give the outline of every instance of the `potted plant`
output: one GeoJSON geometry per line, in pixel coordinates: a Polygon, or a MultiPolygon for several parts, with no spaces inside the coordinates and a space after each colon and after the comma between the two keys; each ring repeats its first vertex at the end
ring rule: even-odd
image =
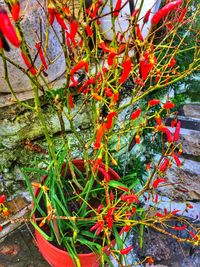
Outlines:
{"type": "MultiPolygon", "coordinates": [[[[37,181],[31,183],[26,173],[26,181],[33,200],[33,204],[30,219],[36,230],[36,237],[40,251],[48,262],[53,266],[104,266],[105,262],[112,266],[110,255],[123,267],[123,259],[134,248],[125,244],[127,236],[133,227],[151,227],[182,241],[198,244],[199,240],[196,229],[183,218],[177,216],[179,210],[171,210],[162,212],[157,209],[158,197],[158,189],[171,184],[166,171],[174,164],[181,167],[179,156],[183,150],[179,142],[180,122],[174,119],[172,125],[175,130],[173,134],[165,123],[170,116],[175,116],[173,102],[167,97],[162,100],[153,97],[153,92],[165,88],[189,75],[197,67],[199,60],[197,46],[193,47],[194,56],[186,70],[179,71],[178,61],[187,50],[187,46],[184,42],[199,12],[199,8],[191,9],[192,1],[184,3],[180,0],[164,2],[158,11],[152,12],[150,8],[143,16],[139,15],[145,2],[140,1],[140,6],[129,17],[130,23],[127,29],[128,35],[125,42],[113,27],[123,6],[122,1],[118,0],[115,5],[111,6],[110,13],[113,36],[110,43],[105,41],[105,35],[101,27],[101,21],[106,14],[101,12],[109,1],[93,1],[87,8],[84,1],[49,1],[47,6],[42,4],[43,12],[41,20],[45,30],[42,40],[35,31],[36,51],[30,50],[21,26],[20,2],[6,0],[7,10],[0,9],[1,32],[0,53],[3,62],[5,80],[16,101],[33,112],[36,112],[48,146],[49,157],[46,171],[31,170],[37,172],[37,181]],[[135,186],[133,176],[121,177],[113,170],[118,164],[117,154],[123,142],[129,150],[133,147],[143,146],[142,141],[144,135],[150,135],[152,141],[161,140],[162,149],[159,160],[152,158],[147,164],[145,172],[146,182],[138,188],[135,186]],[[59,24],[60,30],[56,35],[63,51],[66,66],[64,75],[65,83],[61,91],[50,87],[47,80],[48,68],[51,63],[46,56],[49,44],[48,32],[50,28],[54,29],[55,24],[59,24]],[[20,101],[16,96],[9,78],[9,64],[13,65],[29,78],[34,94],[34,104],[20,101]],[[57,114],[60,124],[61,145],[56,147],[45,117],[45,111],[42,106],[40,93],[57,114]],[[6,51],[9,45],[19,50],[24,61],[24,66],[17,64],[6,51]],[[70,125],[71,131],[80,155],[74,159],[72,145],[65,130],[66,124],[70,125]],[[83,115],[89,122],[87,132],[82,132],[76,126],[77,118],[83,115]],[[148,210],[143,209],[144,198],[151,199],[155,205],[148,210]],[[187,231],[191,237],[180,239],[176,231],[187,231]],[[150,23],[150,31],[144,37],[142,30],[146,23],[150,23]],[[181,36],[177,35],[182,27],[185,27],[185,34],[181,36]],[[40,59],[40,64],[36,64],[36,59],[40,59]],[[134,53],[129,53],[133,47],[134,53]],[[175,224],[168,224],[171,220],[175,224]],[[127,138],[130,143],[126,145],[127,138]]],[[[152,259],[148,256],[146,260],[151,263],[152,259]]]]}

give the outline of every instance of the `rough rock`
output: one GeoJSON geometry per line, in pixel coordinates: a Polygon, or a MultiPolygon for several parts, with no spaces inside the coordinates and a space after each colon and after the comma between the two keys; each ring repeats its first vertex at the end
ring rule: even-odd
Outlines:
{"type": "MultiPolygon", "coordinates": [[[[46,3],[44,0],[40,1],[32,0],[27,2],[26,0],[20,1],[21,7],[21,14],[25,16],[23,16],[22,27],[24,31],[27,43],[30,48],[32,55],[36,55],[35,40],[33,39],[37,36],[33,33],[36,32],[40,36],[40,18],[42,22],[42,30],[43,34],[42,39],[44,43],[45,37],[45,30],[46,26],[45,22],[45,18],[42,7],[46,3]],[[26,12],[24,12],[25,6],[26,8],[26,12]]],[[[49,43],[47,51],[47,56],[48,60],[55,62],[49,65],[49,69],[47,70],[48,76],[48,81],[50,82],[56,79],[61,76],[65,68],[65,62],[61,47],[54,32],[52,28],[50,28],[49,33],[49,43]]],[[[14,66],[8,63],[8,73],[10,81],[15,91],[19,92],[26,91],[31,89],[31,85],[29,81],[27,76],[14,66]]],[[[26,67],[21,57],[20,50],[19,48],[12,47],[10,52],[6,52],[6,56],[10,58],[22,67],[26,68],[26,67]]],[[[0,64],[0,92],[11,92],[7,86],[6,82],[3,77],[4,73],[3,64],[0,64]]],[[[55,20],[54,27],[59,36],[60,27],[55,20]]],[[[41,63],[39,58],[37,58],[35,66],[39,67],[41,63]]],[[[0,3],[2,6],[4,1],[0,1],[0,3]]]]}
{"type": "Polygon", "coordinates": [[[184,154],[196,156],[199,156],[200,154],[200,131],[190,130],[185,129],[181,129],[180,136],[180,141],[183,145],[184,154]]]}
{"type": "Polygon", "coordinates": [[[200,104],[185,104],[183,107],[184,115],[187,117],[197,118],[200,119],[200,104]]]}
{"type": "Polygon", "coordinates": [[[183,163],[183,165],[181,169],[180,169],[175,166],[174,166],[167,171],[169,183],[170,182],[174,184],[171,186],[167,186],[164,190],[164,186],[162,189],[162,192],[169,196],[173,199],[176,197],[176,199],[181,200],[195,200],[199,201],[200,197],[200,162],[196,162],[191,160],[185,159],[186,160],[180,159],[183,163]]]}
{"type": "MultiPolygon", "coordinates": [[[[182,143],[183,149],[183,153],[188,155],[195,156],[199,156],[200,154],[200,131],[194,130],[189,129],[181,128],[180,133],[179,142],[182,143]]],[[[175,128],[168,127],[171,132],[174,133],[175,129],[175,128]]]]}

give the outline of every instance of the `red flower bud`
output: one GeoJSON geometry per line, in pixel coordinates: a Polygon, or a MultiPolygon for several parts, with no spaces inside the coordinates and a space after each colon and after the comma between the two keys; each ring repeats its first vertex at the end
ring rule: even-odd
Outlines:
{"type": "Polygon", "coordinates": [[[153,99],[149,101],[148,104],[150,107],[160,104],[160,100],[158,99],[153,99]]]}
{"type": "Polygon", "coordinates": [[[167,137],[167,140],[170,144],[173,140],[173,137],[171,132],[170,131],[166,126],[158,125],[158,127],[157,127],[159,131],[164,132],[165,133],[167,137]]]}
{"type": "Polygon", "coordinates": [[[36,45],[35,45],[40,57],[41,61],[43,65],[46,70],[48,69],[48,66],[45,59],[43,52],[42,47],[40,43],[36,43],[36,45]]]}
{"type": "Polygon", "coordinates": [[[110,176],[107,171],[100,167],[97,169],[103,174],[104,178],[105,181],[108,182],[110,181],[110,176]]]}
{"type": "Polygon", "coordinates": [[[167,110],[175,107],[175,104],[172,102],[166,102],[163,106],[163,108],[167,110]]]}
{"type": "Polygon", "coordinates": [[[100,146],[101,140],[103,136],[106,129],[106,123],[104,123],[100,125],[99,126],[97,130],[96,140],[94,146],[96,149],[100,148],[100,146]]]}
{"type": "Polygon", "coordinates": [[[120,10],[122,2],[122,0],[117,0],[117,2],[113,12],[113,15],[115,18],[118,17],[120,10]]]}
{"type": "Polygon", "coordinates": [[[138,144],[140,144],[140,137],[137,133],[135,136],[135,142],[138,144]]]}
{"type": "Polygon", "coordinates": [[[130,73],[132,67],[132,63],[131,59],[128,59],[124,61],[122,65],[123,69],[122,74],[119,80],[119,84],[123,84],[127,79],[130,73]]]}
{"type": "Polygon", "coordinates": [[[69,96],[69,105],[70,109],[73,109],[74,105],[72,93],[70,93],[69,96]]]}
{"type": "Polygon", "coordinates": [[[18,1],[14,3],[11,5],[11,14],[14,21],[18,21],[20,12],[20,5],[18,1]]]}
{"type": "Polygon", "coordinates": [[[15,30],[13,26],[7,13],[4,9],[0,8],[0,29],[5,37],[5,38],[9,40],[9,42],[15,46],[15,47],[19,47],[20,46],[20,42],[15,30]]]}
{"type": "Polygon", "coordinates": [[[155,190],[157,188],[159,184],[167,181],[165,178],[158,178],[155,180],[154,181],[152,184],[152,186],[155,190]]]}
{"type": "Polygon", "coordinates": [[[182,231],[180,230],[184,230],[188,227],[185,225],[181,226],[174,226],[173,229],[175,230],[182,231]]]}
{"type": "Polygon", "coordinates": [[[50,25],[52,25],[54,21],[55,17],[55,12],[56,14],[55,8],[51,3],[50,5],[49,3],[48,8],[49,17],[48,17],[50,25]]]}
{"type": "Polygon", "coordinates": [[[179,120],[176,126],[176,129],[174,135],[173,141],[176,141],[174,142],[178,141],[180,133],[181,123],[179,120]]]}
{"type": "Polygon", "coordinates": [[[169,165],[169,159],[168,158],[164,158],[164,159],[162,163],[159,168],[159,169],[161,172],[165,172],[167,169],[169,165]]]}
{"type": "Polygon", "coordinates": [[[152,21],[152,23],[156,25],[157,24],[158,24],[160,20],[164,18],[170,11],[175,9],[175,8],[181,4],[182,4],[182,0],[177,0],[172,2],[171,2],[167,4],[162,8],[155,13],[151,21],[152,21]]]}
{"type": "Polygon", "coordinates": [[[125,255],[129,253],[133,248],[132,244],[131,246],[128,247],[124,249],[121,249],[120,252],[121,255],[125,255]]]}
{"type": "Polygon", "coordinates": [[[151,13],[151,9],[149,9],[146,13],[143,19],[143,23],[147,23],[149,19],[149,17],[151,13]]]}
{"type": "Polygon", "coordinates": [[[93,32],[90,26],[88,24],[86,27],[86,32],[88,36],[92,36],[93,34],[93,32]]]}
{"type": "Polygon", "coordinates": [[[112,112],[107,115],[107,119],[106,128],[109,129],[112,127],[113,118],[118,114],[116,112],[112,112]]]}
{"type": "Polygon", "coordinates": [[[3,204],[5,201],[6,200],[6,196],[5,195],[1,195],[0,198],[0,204],[3,204]]]}
{"type": "Polygon", "coordinates": [[[133,120],[137,119],[140,115],[142,111],[141,109],[138,109],[132,113],[131,116],[131,120],[133,120]]]}
{"type": "Polygon", "coordinates": [[[28,69],[28,72],[29,70],[32,74],[33,75],[35,76],[37,74],[37,70],[35,69],[34,64],[33,66],[29,59],[26,55],[27,54],[24,54],[21,50],[21,55],[24,61],[24,62],[26,65],[28,69]]]}

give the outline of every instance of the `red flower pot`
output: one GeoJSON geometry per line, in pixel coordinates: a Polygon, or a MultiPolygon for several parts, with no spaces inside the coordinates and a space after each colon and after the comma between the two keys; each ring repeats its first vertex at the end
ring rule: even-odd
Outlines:
{"type": "MultiPolygon", "coordinates": [[[[45,239],[36,229],[35,231],[35,235],[37,242],[38,247],[41,253],[45,259],[51,266],[56,267],[75,267],[74,263],[68,253],[68,252],[58,248],[45,239]]],[[[99,261],[100,257],[100,256],[94,253],[89,253],[87,254],[78,254],[80,260],[81,266],[82,267],[99,267],[100,265],[99,261]]],[[[84,171],[84,161],[82,160],[76,159],[78,160],[73,160],[73,164],[81,171],[84,171]]],[[[118,174],[113,170],[109,167],[108,172],[112,180],[118,180],[119,178],[118,174]]],[[[37,196],[39,192],[40,189],[37,188],[35,191],[35,196],[37,196]]],[[[101,168],[105,168],[105,164],[101,164],[100,166],[101,168]]],[[[106,254],[107,252],[106,246],[104,250],[106,254]]],[[[64,169],[65,165],[63,165],[64,169]]]]}
{"type": "MultiPolygon", "coordinates": [[[[37,231],[35,231],[35,235],[37,242],[38,247],[41,253],[45,259],[51,266],[56,267],[73,267],[75,266],[71,258],[67,252],[56,247],[49,242],[37,231]]],[[[86,254],[79,254],[80,264],[81,262],[81,267],[99,267],[99,256],[94,253],[90,253],[86,254]]]]}

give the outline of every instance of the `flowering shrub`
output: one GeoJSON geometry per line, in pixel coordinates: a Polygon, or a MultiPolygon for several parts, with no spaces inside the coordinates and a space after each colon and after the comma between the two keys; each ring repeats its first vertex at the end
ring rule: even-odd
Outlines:
{"type": "MultiPolygon", "coordinates": [[[[132,228],[138,225],[151,227],[180,241],[198,244],[199,238],[196,229],[183,218],[178,216],[180,210],[157,210],[157,203],[159,202],[158,189],[171,184],[166,171],[174,164],[180,168],[182,163],[179,157],[183,151],[179,140],[181,123],[174,118],[172,125],[175,129],[173,135],[166,123],[167,119],[174,116],[174,104],[168,97],[163,104],[160,99],[149,99],[147,105],[140,102],[155,91],[163,89],[187,76],[199,66],[199,52],[197,44],[193,48],[193,58],[189,67],[180,73],[176,57],[189,49],[184,41],[199,13],[199,6],[195,8],[191,16],[187,16],[188,10],[192,9],[192,1],[164,1],[159,10],[153,13],[151,7],[142,18],[140,14],[145,1],[126,18],[130,21],[127,38],[124,32],[115,32],[115,25],[125,4],[118,0],[109,13],[111,17],[113,36],[112,42],[105,41],[105,34],[101,26],[102,12],[108,1],[94,0],[88,7],[83,0],[76,4],[72,1],[48,1],[48,5],[43,5],[43,23],[45,23],[45,40],[35,33],[35,51],[28,46],[21,22],[23,18],[18,1],[5,0],[8,11],[0,8],[0,53],[4,66],[5,79],[16,101],[37,114],[48,145],[49,155],[49,165],[43,179],[37,171],[38,181],[31,184],[36,190],[34,194],[27,174],[26,181],[34,202],[30,220],[37,230],[49,241],[56,240],[57,244],[63,246],[74,260],[76,265],[80,266],[78,255],[78,245],[83,244],[93,251],[98,252],[102,265],[105,260],[109,261],[108,251],[122,267],[122,256],[131,252],[132,246],[124,247],[125,237],[122,233],[129,233],[132,228]],[[109,148],[113,137],[117,135],[118,141],[116,150],[120,148],[120,140],[129,132],[135,137],[132,146],[140,145],[145,129],[151,130],[152,142],[157,139],[162,139],[162,154],[157,162],[153,159],[146,166],[148,178],[143,187],[136,192],[133,182],[123,179],[123,183],[111,170],[109,166],[116,166],[118,160],[109,148]],[[48,69],[52,62],[48,60],[49,31],[50,27],[56,32],[55,24],[59,26],[60,33],[56,35],[63,51],[66,67],[64,75],[66,80],[62,94],[56,94],[47,81],[48,69]],[[13,65],[29,78],[34,94],[34,105],[22,102],[17,98],[9,78],[9,64],[13,65]],[[41,91],[58,114],[63,143],[57,151],[45,119],[39,95],[41,91]],[[84,161],[78,160],[78,166],[72,159],[72,149],[65,131],[65,119],[69,123],[84,161]],[[85,111],[88,113],[90,118],[90,130],[87,138],[81,135],[76,127],[76,117],[85,111]],[[20,49],[24,66],[17,64],[9,55],[9,49],[20,49]],[[151,211],[142,209],[142,200],[146,194],[155,204],[151,211]],[[191,238],[179,238],[176,231],[187,231],[191,238]],[[150,26],[148,35],[144,38],[142,29],[148,22],[150,26]],[[185,27],[185,35],[176,36],[180,27],[185,27]],[[77,97],[82,103],[77,111],[75,107],[77,97]],[[124,102],[125,91],[130,97],[124,102]],[[36,58],[40,58],[40,65],[36,64],[36,58]],[[180,43],[173,44],[178,36],[180,43]],[[117,246],[112,245],[115,237],[117,246]],[[169,225],[170,220],[174,222],[174,226],[169,225]],[[151,112],[156,105],[157,111],[151,112]],[[132,85],[128,90],[126,84],[132,85]],[[157,37],[161,32],[162,38],[157,37]]],[[[147,257],[148,262],[152,262],[152,258],[147,257]]]]}

